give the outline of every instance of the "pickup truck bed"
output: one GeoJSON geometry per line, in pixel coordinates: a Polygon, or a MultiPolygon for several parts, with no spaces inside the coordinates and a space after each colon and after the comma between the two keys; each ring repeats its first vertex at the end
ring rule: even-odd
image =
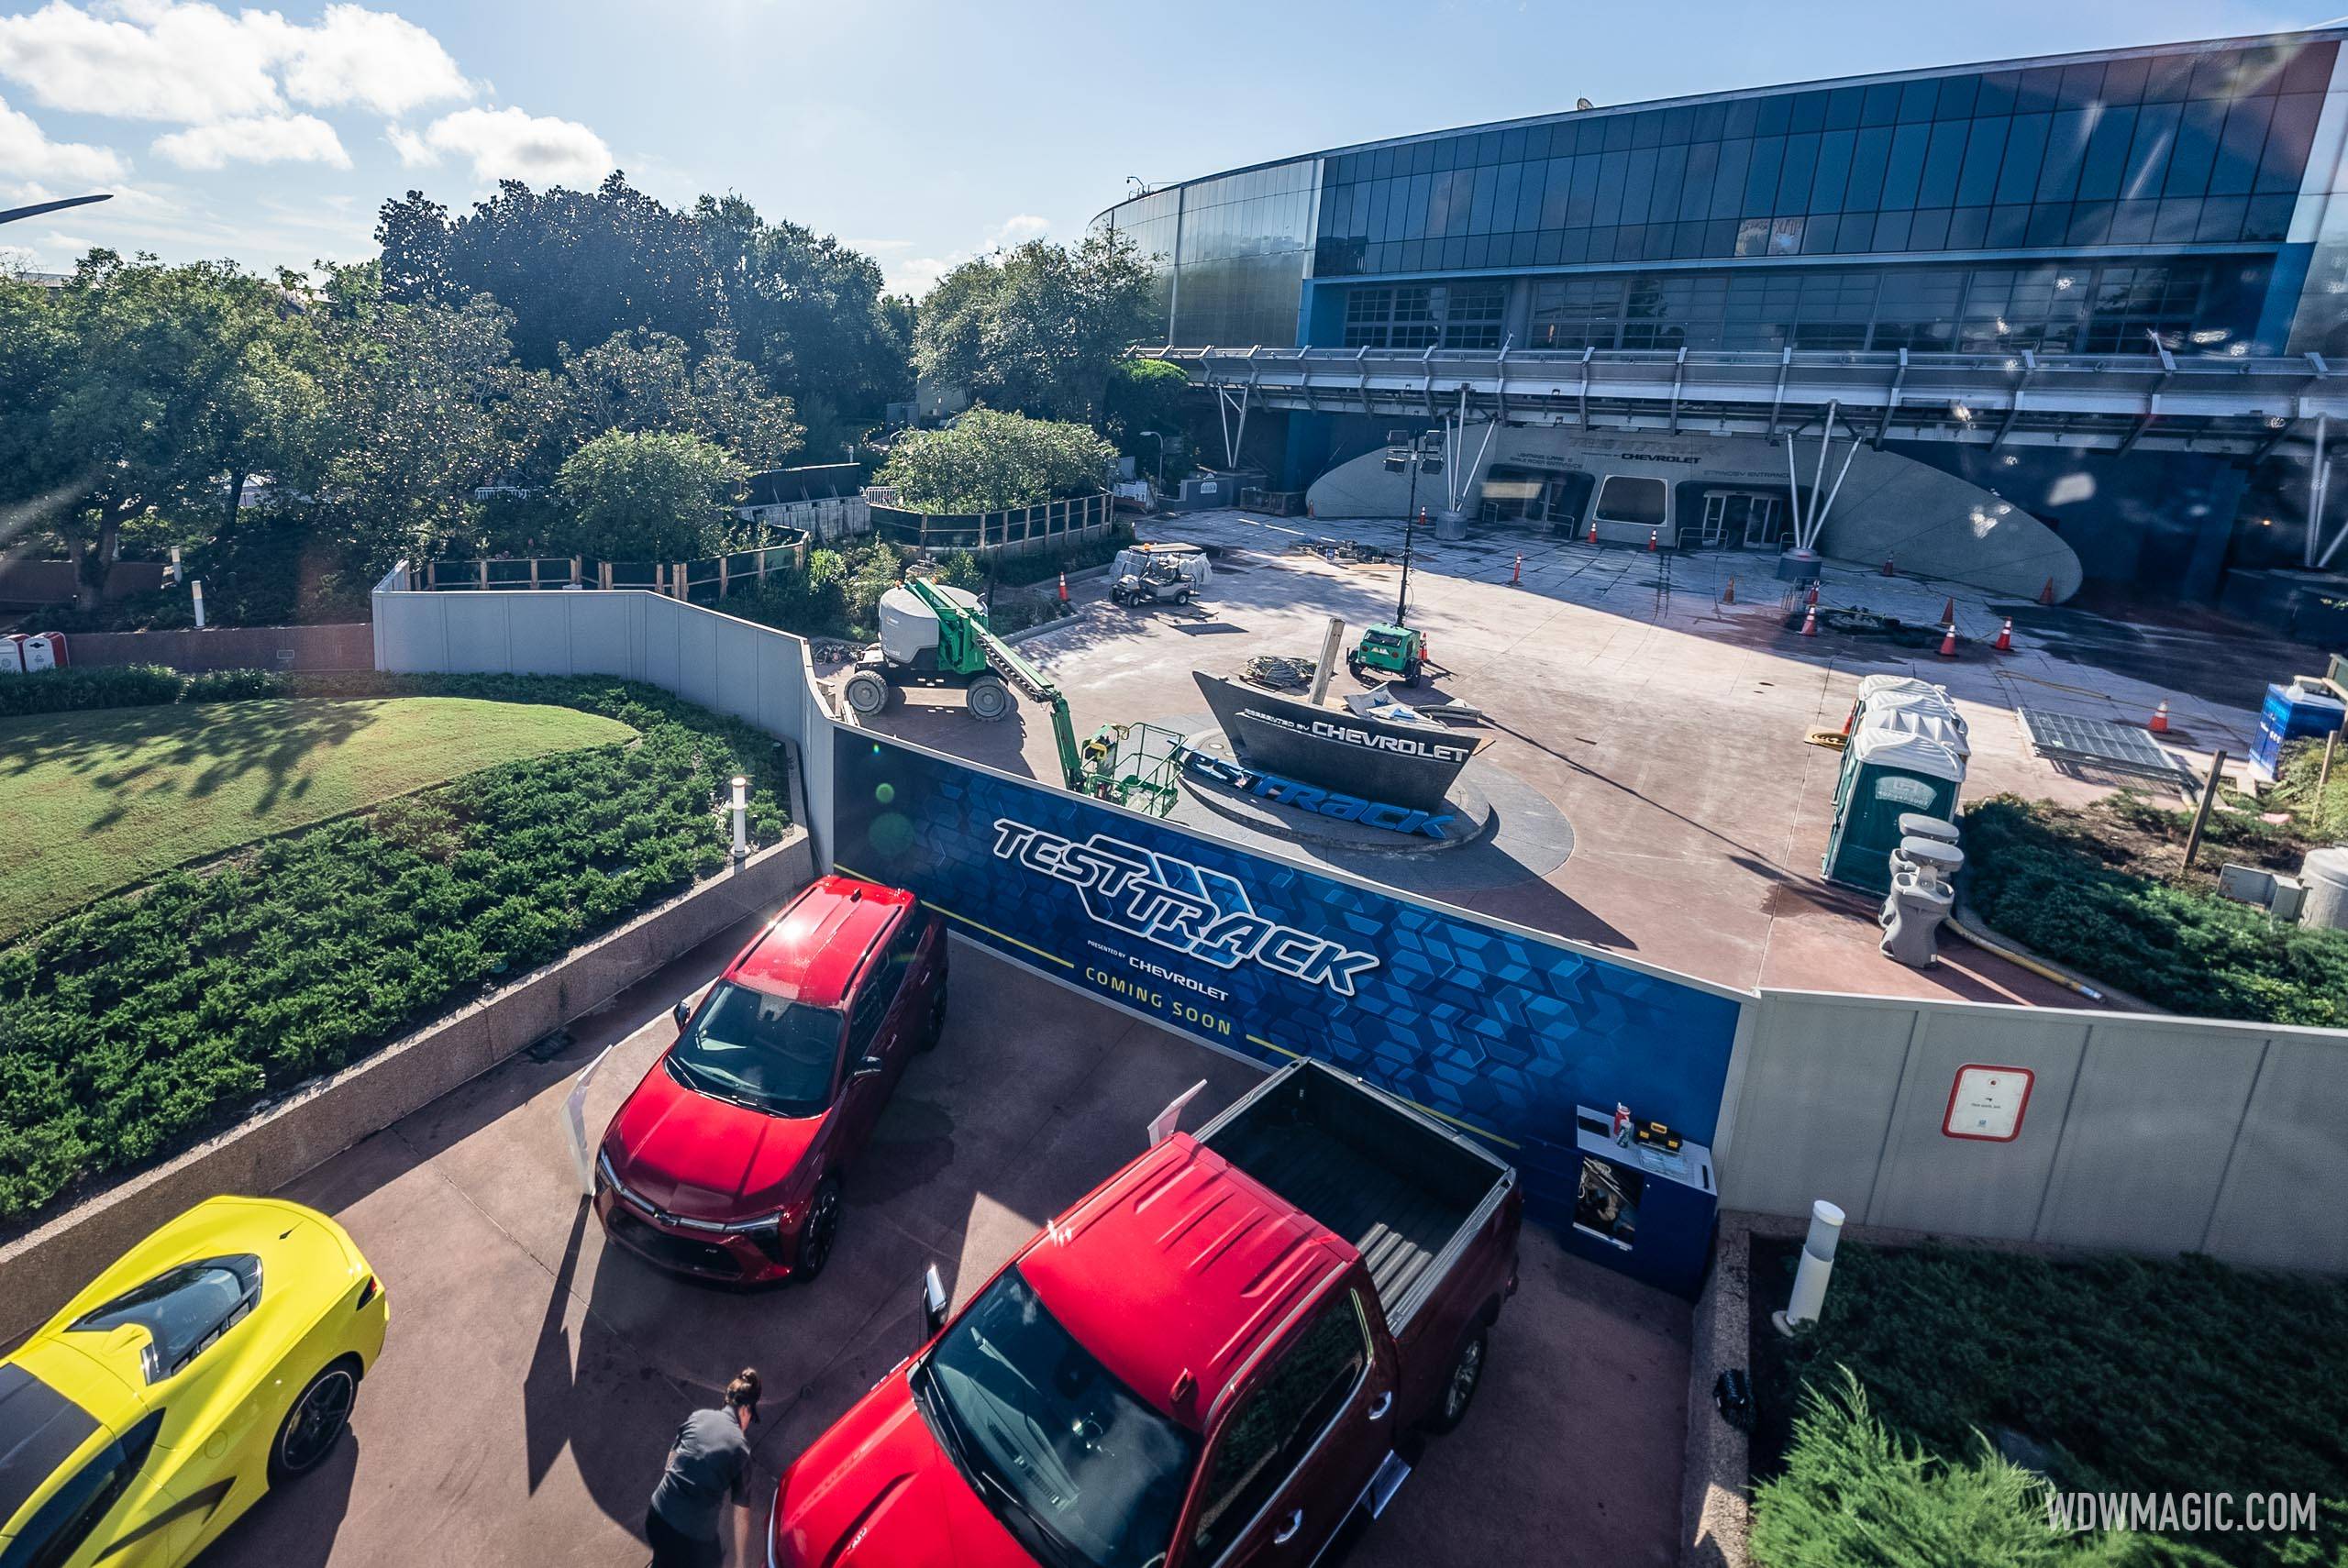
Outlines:
{"type": "Polygon", "coordinates": [[[1512,1174],[1500,1161],[1394,1100],[1317,1063],[1288,1068],[1200,1132],[1198,1140],[1242,1172],[1357,1245],[1397,1332],[1440,1278],[1449,1252],[1479,1212],[1511,1185],[1512,1174]]]}

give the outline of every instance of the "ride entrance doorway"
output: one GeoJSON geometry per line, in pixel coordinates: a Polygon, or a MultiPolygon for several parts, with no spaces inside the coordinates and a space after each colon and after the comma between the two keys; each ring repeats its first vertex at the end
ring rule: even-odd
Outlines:
{"type": "Polygon", "coordinates": [[[1787,509],[1780,495],[1760,491],[1710,489],[1703,492],[1700,543],[1706,548],[1777,549],[1789,529],[1787,509]]]}

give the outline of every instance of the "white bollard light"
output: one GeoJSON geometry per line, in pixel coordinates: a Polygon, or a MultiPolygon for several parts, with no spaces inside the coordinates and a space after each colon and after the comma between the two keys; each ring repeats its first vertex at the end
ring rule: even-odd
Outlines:
{"type": "Polygon", "coordinates": [[[1787,1309],[1772,1314],[1772,1325],[1789,1337],[1800,1327],[1816,1320],[1822,1309],[1845,1212],[1833,1203],[1821,1198],[1813,1203],[1810,1226],[1787,1309]]]}
{"type": "Polygon", "coordinates": [[[746,857],[748,850],[747,822],[748,796],[748,778],[743,776],[735,776],[731,780],[731,806],[733,816],[733,837],[732,855],[738,859],[746,857]]]}
{"type": "Polygon", "coordinates": [[[205,629],[205,622],[203,591],[200,580],[191,582],[194,622],[196,629],[205,629]]]}

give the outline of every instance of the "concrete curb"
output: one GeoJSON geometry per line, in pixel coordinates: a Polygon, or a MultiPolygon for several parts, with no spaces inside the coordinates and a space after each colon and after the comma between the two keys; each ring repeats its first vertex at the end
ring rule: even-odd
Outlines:
{"type": "Polygon", "coordinates": [[[1690,1351],[1682,1488],[1679,1568],[1748,1568],[1751,1518],[1749,1493],[1750,1453],[1748,1434],[1726,1421],[1713,1404],[1713,1385],[1722,1371],[1749,1368],[1750,1226],[1745,1216],[1723,1211],[1720,1216],[1712,1267],[1694,1309],[1690,1351]]]}
{"type": "Polygon", "coordinates": [[[505,987],[338,1071],[303,1087],[282,1100],[156,1168],[129,1176],[0,1247],[0,1346],[28,1334],[124,1252],[165,1221],[211,1195],[271,1192],[599,1006],[671,959],[748,916],[770,911],[814,876],[811,841],[805,827],[795,824],[783,841],[505,987]]]}

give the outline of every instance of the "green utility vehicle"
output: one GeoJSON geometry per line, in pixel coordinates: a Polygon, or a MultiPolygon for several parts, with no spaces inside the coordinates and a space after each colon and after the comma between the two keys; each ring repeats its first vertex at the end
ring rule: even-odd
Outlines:
{"type": "Polygon", "coordinates": [[[1427,655],[1425,635],[1418,630],[1392,624],[1378,624],[1366,627],[1357,646],[1346,654],[1348,668],[1356,679],[1370,683],[1383,677],[1399,678],[1406,686],[1419,686],[1427,655]]]}
{"type": "Polygon", "coordinates": [[[903,686],[961,687],[967,712],[982,722],[1001,721],[1016,708],[1012,688],[1047,706],[1066,789],[1164,816],[1173,804],[1170,734],[1145,724],[1106,725],[1080,747],[1065,696],[1049,677],[991,631],[978,596],[921,577],[909,576],[881,597],[879,609],[880,642],[865,650],[841,689],[843,701],[858,717],[876,716],[896,701],[903,686]]]}

